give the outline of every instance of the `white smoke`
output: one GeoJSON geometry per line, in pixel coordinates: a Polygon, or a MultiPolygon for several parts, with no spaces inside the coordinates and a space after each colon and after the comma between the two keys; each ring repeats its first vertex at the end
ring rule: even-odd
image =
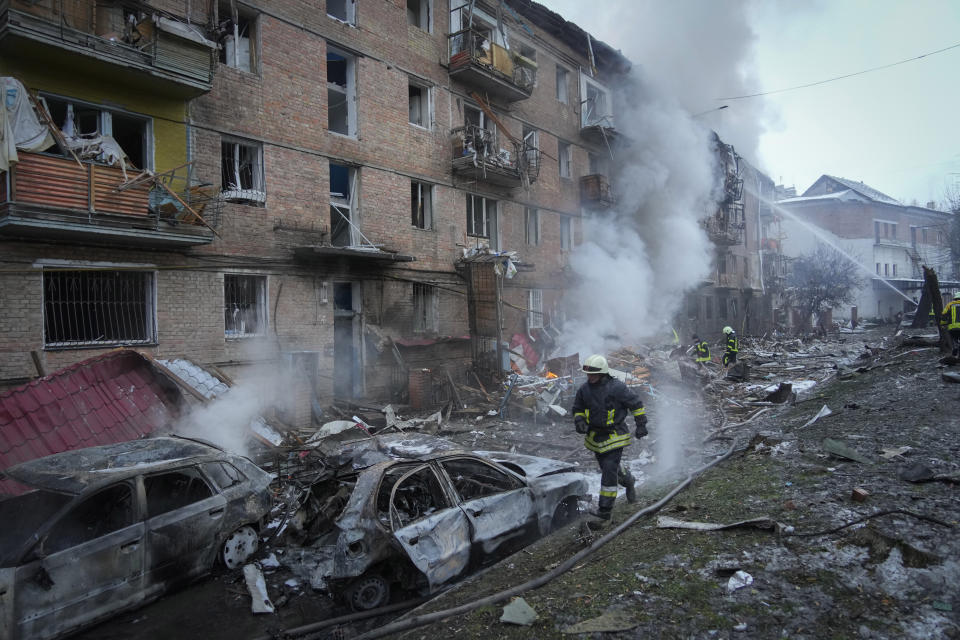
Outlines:
{"type": "Polygon", "coordinates": [[[652,91],[636,68],[615,95],[616,129],[629,140],[628,147],[615,150],[613,184],[619,200],[613,211],[584,218],[584,241],[572,252],[570,263],[579,281],[564,297],[565,326],[559,342],[563,353],[601,353],[663,333],[682,302],[684,293],[700,284],[710,271],[713,249],[698,221],[714,210],[719,182],[710,131],[695,121],[674,101],[652,91]]]}

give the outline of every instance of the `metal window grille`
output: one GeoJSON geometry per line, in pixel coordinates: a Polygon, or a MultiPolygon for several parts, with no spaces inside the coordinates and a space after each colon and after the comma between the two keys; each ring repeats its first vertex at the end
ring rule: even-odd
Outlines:
{"type": "Polygon", "coordinates": [[[154,276],[153,272],[78,270],[74,271],[49,271],[44,273],[44,340],[47,347],[128,344],[142,344],[156,341],[154,297],[154,276]]]}
{"type": "Polygon", "coordinates": [[[237,337],[263,335],[266,328],[266,306],[265,302],[266,278],[262,276],[233,275],[227,274],[224,278],[224,293],[225,333],[226,337],[237,337]]]}
{"type": "Polygon", "coordinates": [[[533,289],[528,291],[528,316],[527,321],[528,329],[543,328],[543,316],[542,291],[537,289],[533,289]]]}

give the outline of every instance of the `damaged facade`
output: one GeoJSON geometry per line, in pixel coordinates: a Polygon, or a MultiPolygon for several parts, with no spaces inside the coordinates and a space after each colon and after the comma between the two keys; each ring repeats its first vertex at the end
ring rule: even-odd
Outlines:
{"type": "Polygon", "coordinates": [[[713,147],[718,183],[722,191],[715,212],[700,221],[715,250],[712,273],[701,287],[687,294],[679,323],[686,333],[695,332],[702,336],[718,337],[723,326],[729,325],[742,334],[761,333],[770,330],[783,316],[781,294],[786,274],[786,264],[782,253],[779,220],[773,213],[770,203],[774,198],[774,183],[770,178],[747,162],[734,148],[714,134],[713,147]]]}
{"type": "Polygon", "coordinates": [[[0,277],[0,302],[7,311],[0,325],[0,385],[10,387],[117,346],[135,346],[161,358],[187,357],[242,381],[252,367],[272,366],[295,372],[281,414],[292,425],[308,424],[319,399],[373,397],[407,399],[408,380],[431,348],[432,376],[462,378],[470,364],[487,376],[500,373],[512,336],[548,339],[570,249],[580,240],[582,207],[607,207],[616,199],[607,176],[616,132],[608,77],[627,68],[622,56],[538,4],[425,0],[404,3],[162,1],[41,3],[13,0],[2,4],[0,75],[22,81],[30,107],[56,124],[49,146],[20,151],[0,180],[0,248],[7,259],[0,277]]]}
{"type": "Polygon", "coordinates": [[[854,312],[850,307],[834,310],[834,318],[851,318],[851,314],[864,318],[874,318],[880,321],[894,321],[899,313],[912,313],[917,307],[906,298],[919,300],[923,282],[923,266],[932,267],[938,275],[941,288],[947,296],[960,289],[960,279],[950,247],[951,214],[935,210],[933,201],[925,207],[906,205],[864,183],[824,174],[801,195],[780,200],[776,205],[796,218],[783,217],[784,230],[790,233],[789,252],[792,257],[812,252],[820,234],[849,254],[869,273],[864,287],[857,293],[854,312]],[[815,226],[817,233],[802,224],[815,226]]]}

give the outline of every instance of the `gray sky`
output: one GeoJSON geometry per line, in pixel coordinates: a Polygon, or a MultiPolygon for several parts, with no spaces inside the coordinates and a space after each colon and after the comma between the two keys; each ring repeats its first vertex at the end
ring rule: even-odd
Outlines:
{"type": "Polygon", "coordinates": [[[960,191],[960,47],[897,66],[815,86],[750,99],[732,100],[725,98],[804,85],[909,59],[960,43],[960,0],[815,0],[811,1],[655,0],[539,0],[641,65],[650,79],[706,123],[776,181],[803,191],[824,173],[861,181],[904,202],[941,202],[949,188],[960,191]],[[720,111],[709,111],[725,104],[729,107],[720,111]]]}

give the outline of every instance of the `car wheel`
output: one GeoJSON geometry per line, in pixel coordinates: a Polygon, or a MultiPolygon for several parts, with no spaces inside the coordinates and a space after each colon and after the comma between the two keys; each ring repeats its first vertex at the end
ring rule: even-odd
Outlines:
{"type": "Polygon", "coordinates": [[[387,604],[390,598],[390,584],[385,578],[379,575],[369,575],[360,578],[351,583],[346,589],[345,594],[348,603],[354,611],[365,611],[381,607],[387,604]]]}
{"type": "Polygon", "coordinates": [[[258,549],[259,539],[257,532],[252,526],[246,525],[238,528],[227,537],[222,545],[221,556],[224,565],[229,569],[234,569],[244,564],[258,549]]]}
{"type": "Polygon", "coordinates": [[[551,523],[551,531],[555,531],[573,522],[578,518],[580,513],[577,500],[574,496],[569,496],[559,503],[554,512],[551,523]]]}

